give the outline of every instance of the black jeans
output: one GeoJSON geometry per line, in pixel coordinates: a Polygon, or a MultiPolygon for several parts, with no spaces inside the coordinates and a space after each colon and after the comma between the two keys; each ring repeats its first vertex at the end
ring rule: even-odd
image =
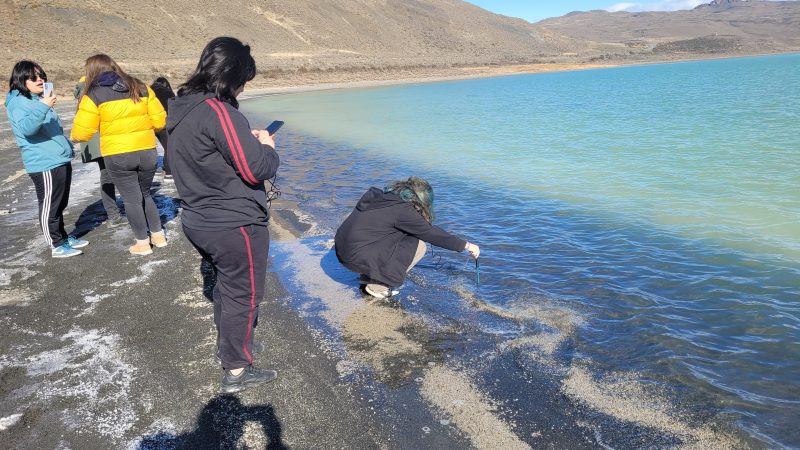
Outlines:
{"type": "Polygon", "coordinates": [[[102,204],[109,219],[120,218],[121,212],[116,202],[116,191],[115,186],[106,167],[104,159],[101,157],[95,160],[99,167],[100,173],[101,193],[100,191],[102,204]]]}
{"type": "Polygon", "coordinates": [[[217,354],[222,361],[224,369],[234,369],[246,367],[253,364],[251,349],[253,344],[253,332],[258,320],[258,307],[264,296],[269,245],[269,232],[266,226],[249,225],[231,230],[219,231],[200,231],[183,227],[185,235],[206,261],[210,262],[216,275],[216,283],[213,289],[214,319],[217,330],[217,354]]]}
{"type": "Polygon", "coordinates": [[[72,174],[71,162],[44,172],[28,173],[34,184],[38,200],[39,212],[39,222],[47,244],[53,248],[59,247],[67,241],[68,237],[64,227],[63,212],[68,204],[72,174]]]}
{"type": "Polygon", "coordinates": [[[129,223],[137,240],[143,240],[148,238],[148,231],[153,232],[161,231],[160,215],[151,196],[150,191],[157,164],[157,153],[155,149],[150,149],[107,156],[103,158],[112,181],[121,194],[124,204],[129,223]]]}

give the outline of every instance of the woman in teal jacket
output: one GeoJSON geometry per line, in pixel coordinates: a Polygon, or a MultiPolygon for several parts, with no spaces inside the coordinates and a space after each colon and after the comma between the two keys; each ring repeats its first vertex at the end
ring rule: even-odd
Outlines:
{"type": "Polygon", "coordinates": [[[71,161],[73,154],[72,144],[65,136],[60,119],[53,108],[56,98],[53,92],[43,98],[44,86],[47,78],[45,73],[39,65],[31,61],[24,60],[15,64],[9,82],[9,92],[4,102],[11,127],[21,151],[23,164],[35,186],[39,205],[39,220],[46,242],[51,248],[51,256],[58,258],[74,256],[83,253],[76,248],[85,247],[89,243],[67,234],[64,227],[63,212],[68,203],[72,172],[71,161]]]}

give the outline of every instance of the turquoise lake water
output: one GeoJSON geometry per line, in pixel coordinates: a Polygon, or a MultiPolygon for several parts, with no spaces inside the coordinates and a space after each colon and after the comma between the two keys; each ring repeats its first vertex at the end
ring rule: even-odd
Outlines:
{"type": "MultiPolygon", "coordinates": [[[[669,64],[271,96],[246,101],[241,105],[255,127],[277,118],[287,121],[279,142],[284,163],[282,189],[331,233],[367,187],[412,174],[427,178],[434,185],[439,224],[483,246],[480,298],[488,304],[506,308],[539,299],[580,316],[580,325],[566,351],[571,359],[590,361],[595,373],[635,372],[677,390],[699,408],[727,417],[736,427],[770,447],[800,447],[800,293],[800,54],[669,64]]],[[[459,257],[441,253],[446,264],[422,269],[425,278],[433,284],[471,276],[467,265],[459,257]]]]}

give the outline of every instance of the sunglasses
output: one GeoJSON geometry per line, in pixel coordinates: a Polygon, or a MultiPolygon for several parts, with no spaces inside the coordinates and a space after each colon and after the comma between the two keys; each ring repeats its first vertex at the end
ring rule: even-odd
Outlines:
{"type": "Polygon", "coordinates": [[[36,81],[39,79],[46,82],[47,78],[46,74],[37,72],[32,75],[27,76],[26,79],[32,81],[36,81]]]}

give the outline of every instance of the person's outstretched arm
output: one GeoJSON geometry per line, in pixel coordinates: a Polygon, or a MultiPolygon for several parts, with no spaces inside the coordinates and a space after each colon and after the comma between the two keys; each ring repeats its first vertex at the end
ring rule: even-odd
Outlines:
{"type": "Polygon", "coordinates": [[[464,240],[427,222],[414,208],[412,204],[409,203],[403,207],[395,222],[395,227],[400,230],[438,247],[460,252],[465,250],[468,243],[464,240]]]}
{"type": "Polygon", "coordinates": [[[275,176],[280,162],[279,156],[274,148],[274,143],[267,133],[254,133],[244,115],[231,105],[216,99],[209,99],[205,101],[212,110],[214,118],[209,126],[209,134],[217,144],[223,156],[236,171],[240,178],[250,185],[256,185],[275,176]]]}

